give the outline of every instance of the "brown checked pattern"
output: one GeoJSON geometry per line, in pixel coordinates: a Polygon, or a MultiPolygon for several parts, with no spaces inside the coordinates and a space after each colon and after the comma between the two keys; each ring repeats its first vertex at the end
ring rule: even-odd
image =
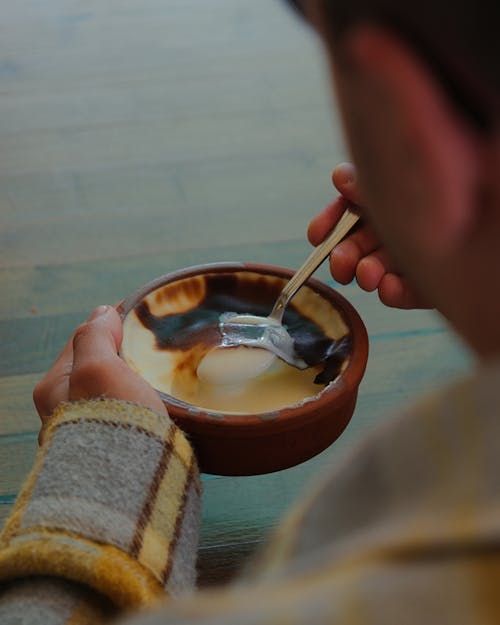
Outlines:
{"type": "Polygon", "coordinates": [[[103,399],[95,401],[64,405],[58,409],[51,422],[36,464],[17,501],[14,511],[1,536],[0,580],[29,571],[45,575],[59,575],[97,588],[117,604],[127,606],[142,605],[162,596],[194,586],[200,503],[199,474],[191,448],[182,433],[168,418],[132,404],[103,399]],[[74,457],[78,457],[78,471],[74,469],[74,457]]]}

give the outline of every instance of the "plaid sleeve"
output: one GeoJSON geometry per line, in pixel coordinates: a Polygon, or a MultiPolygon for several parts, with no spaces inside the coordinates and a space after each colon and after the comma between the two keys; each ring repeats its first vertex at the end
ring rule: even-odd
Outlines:
{"type": "Polygon", "coordinates": [[[53,416],[35,463],[0,537],[0,582],[31,576],[48,576],[73,581],[93,589],[121,608],[132,608],[151,604],[166,594],[175,595],[194,586],[200,510],[199,474],[191,447],[182,433],[169,418],[133,404],[106,399],[61,405],[53,416]]]}

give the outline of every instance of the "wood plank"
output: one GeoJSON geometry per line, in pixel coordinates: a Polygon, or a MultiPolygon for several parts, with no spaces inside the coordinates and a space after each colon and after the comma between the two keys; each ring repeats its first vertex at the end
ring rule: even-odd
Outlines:
{"type": "Polygon", "coordinates": [[[51,265],[0,268],[0,282],[8,296],[0,299],[0,319],[29,318],[34,316],[88,311],[101,302],[115,302],[121,299],[146,282],[160,275],[192,265],[223,261],[250,261],[296,267],[311,249],[305,240],[224,246],[215,248],[202,246],[173,252],[164,250],[162,254],[136,256],[109,260],[105,262],[93,261],[51,265]]]}
{"type": "Polygon", "coordinates": [[[329,176],[331,165],[317,167],[300,154],[283,158],[262,154],[251,163],[246,159],[195,166],[144,164],[120,168],[116,171],[103,170],[89,174],[71,169],[56,176],[31,175],[3,177],[3,184],[9,203],[3,212],[2,249],[0,253],[0,263],[7,267],[71,262],[172,252],[195,247],[200,243],[204,248],[304,238],[308,222],[333,196],[329,176]]]}
{"type": "Polygon", "coordinates": [[[4,502],[16,496],[21,486],[31,469],[38,447],[36,437],[20,436],[13,435],[0,437],[0,493],[4,502]]]}
{"type": "Polygon", "coordinates": [[[178,119],[174,122],[160,121],[154,124],[115,126],[106,125],[102,128],[73,128],[64,132],[50,131],[5,137],[3,141],[4,149],[0,155],[0,173],[5,174],[47,171],[49,162],[58,164],[66,169],[84,171],[93,170],[97,167],[105,167],[111,162],[142,164],[160,163],[164,164],[192,162],[199,163],[208,158],[228,161],[245,157],[271,156],[287,150],[295,150],[301,155],[309,144],[311,151],[332,149],[332,138],[324,124],[307,124],[308,111],[298,111],[291,109],[284,113],[263,115],[258,111],[211,118],[211,123],[207,124],[205,119],[178,119]]]}
{"type": "MultiPolygon", "coordinates": [[[[0,336],[3,341],[3,351],[4,357],[0,363],[0,376],[7,376],[41,372],[48,368],[56,357],[73,331],[88,316],[88,311],[83,312],[72,312],[50,315],[38,315],[29,317],[0,320],[0,336]]],[[[428,345],[431,354],[438,355],[432,345],[428,345]]],[[[421,315],[428,323],[430,319],[428,315],[421,315]]],[[[432,327],[436,327],[435,321],[432,327]]],[[[413,328],[410,332],[416,332],[413,328]]]]}
{"type": "MultiPolygon", "coordinates": [[[[244,261],[298,268],[311,249],[305,239],[220,246],[216,248],[202,246],[173,252],[165,251],[161,254],[111,259],[105,263],[98,261],[0,269],[0,282],[8,296],[0,299],[0,320],[35,318],[48,315],[74,314],[81,315],[87,314],[98,304],[118,301],[146,282],[160,275],[189,266],[206,263],[224,261],[244,261]]],[[[316,272],[314,276],[335,288],[355,306],[366,323],[370,334],[437,328],[444,327],[443,321],[435,313],[427,311],[403,311],[387,308],[380,304],[376,294],[362,292],[355,283],[345,286],[336,284],[330,276],[327,263],[316,272]]],[[[4,325],[7,339],[10,333],[8,327],[4,325]]]]}
{"type": "Polygon", "coordinates": [[[0,321],[0,336],[3,340],[3,358],[0,364],[0,377],[6,376],[39,373],[48,369],[62,348],[74,329],[85,319],[85,315],[80,313],[72,313],[64,315],[58,315],[0,321]]]}
{"type": "Polygon", "coordinates": [[[3,75],[19,84],[52,87],[55,80],[60,84],[63,78],[71,82],[71,87],[88,83],[105,85],[110,82],[127,81],[146,73],[145,84],[151,83],[149,72],[159,69],[164,75],[168,70],[179,78],[188,75],[198,77],[223,78],[240,70],[242,75],[258,63],[263,68],[274,64],[282,51],[282,64],[288,68],[300,65],[313,47],[313,37],[283,4],[254,0],[251,6],[232,5],[226,1],[212,0],[210,5],[187,0],[180,6],[174,0],[163,6],[153,0],[145,0],[139,7],[129,0],[105,5],[94,0],[86,3],[84,9],[74,0],[59,6],[56,2],[39,4],[21,1],[9,6],[5,13],[11,27],[3,32],[3,43],[10,55],[4,63],[3,75]],[[295,54],[298,41],[301,45],[301,54],[295,54]],[[248,66],[241,66],[246,59],[248,66]]]}
{"type": "MultiPolygon", "coordinates": [[[[202,246],[173,251],[164,249],[161,254],[133,256],[111,259],[104,263],[100,261],[88,261],[58,264],[0,268],[0,281],[7,296],[0,299],[0,319],[22,318],[51,314],[71,313],[90,310],[99,303],[118,301],[143,284],[157,276],[189,266],[222,261],[247,261],[297,268],[312,248],[303,238],[298,240],[266,242],[236,245],[229,244],[215,248],[202,246]]],[[[327,271],[318,274],[325,280],[330,279],[327,271]]]]}
{"type": "Polygon", "coordinates": [[[33,404],[32,399],[33,388],[40,379],[42,374],[13,375],[15,376],[0,377],[0,441],[3,434],[4,435],[31,433],[37,432],[40,426],[40,421],[33,404]]]}
{"type": "Polygon", "coordinates": [[[4,68],[5,97],[0,103],[0,135],[4,138],[0,166],[2,241],[0,260],[10,266],[135,255],[193,244],[201,238],[218,246],[232,236],[236,243],[272,235],[260,223],[271,207],[286,217],[281,225],[277,217],[277,238],[301,235],[308,219],[304,206],[321,207],[331,193],[328,179],[331,163],[344,153],[330,114],[314,39],[284,7],[262,2],[230,12],[223,8],[231,27],[222,27],[215,8],[201,9],[199,3],[166,11],[147,1],[139,12],[132,2],[125,2],[116,15],[95,2],[82,14],[74,2],[63,9],[17,5],[8,11],[17,37],[7,37],[4,44],[18,63],[4,68]],[[139,40],[140,25],[147,23],[147,39],[157,44],[135,50],[126,34],[131,29],[139,40]],[[190,38],[183,37],[177,20],[189,22],[190,38]],[[108,37],[104,26],[113,19],[115,37],[108,37]],[[205,15],[214,28],[212,32],[199,16],[205,15]],[[299,40],[304,46],[289,62],[299,40]],[[151,25],[150,9],[157,16],[151,25]],[[96,48],[94,37],[103,45],[96,48]]]}

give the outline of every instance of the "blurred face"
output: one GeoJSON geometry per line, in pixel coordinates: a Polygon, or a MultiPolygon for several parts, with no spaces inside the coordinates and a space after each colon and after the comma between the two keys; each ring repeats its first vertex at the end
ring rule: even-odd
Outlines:
{"type": "MultiPolygon", "coordinates": [[[[500,186],[498,174],[500,161],[500,136],[469,114],[449,88],[445,68],[429,64],[429,57],[413,46],[404,36],[383,27],[366,23],[359,24],[334,43],[328,29],[331,18],[324,13],[325,0],[299,0],[301,9],[322,39],[328,56],[331,78],[364,200],[364,214],[386,248],[398,268],[424,300],[435,306],[444,315],[480,356],[487,357],[500,353],[500,333],[498,329],[500,298],[490,286],[500,278],[498,259],[498,241],[500,237],[500,186]]],[[[476,94],[464,76],[462,92],[467,96],[476,94]]]]}
{"type": "Polygon", "coordinates": [[[347,56],[341,45],[334,47],[325,28],[326,19],[323,13],[324,0],[299,0],[293,2],[323,39],[327,53],[335,98],[339,106],[345,132],[352,157],[356,165],[358,177],[365,199],[364,214],[400,263],[404,261],[409,254],[412,259],[417,252],[418,237],[414,225],[410,225],[408,214],[416,214],[418,206],[429,200],[422,184],[420,172],[424,163],[415,161],[420,158],[412,145],[412,138],[401,132],[403,124],[400,114],[400,103],[394,101],[376,81],[346,60],[347,56]]]}
{"type": "Polygon", "coordinates": [[[465,189],[474,174],[472,142],[458,116],[449,105],[447,94],[416,53],[401,39],[380,27],[362,25],[334,44],[327,28],[329,17],[324,14],[324,0],[303,0],[301,7],[310,22],[323,39],[328,57],[332,82],[365,201],[364,214],[400,269],[425,299],[434,303],[447,317],[457,301],[452,301],[453,292],[461,293],[461,286],[457,283],[457,270],[461,261],[457,254],[461,249],[463,231],[469,226],[471,197],[465,189]]]}
{"type": "MultiPolygon", "coordinates": [[[[439,203],[442,192],[441,182],[438,178],[434,159],[426,156],[425,151],[419,143],[419,134],[412,119],[408,117],[408,103],[390,91],[376,78],[344,61],[341,50],[335,54],[329,49],[332,78],[351,154],[357,168],[359,181],[365,200],[364,215],[387,247],[398,266],[414,283],[417,288],[426,290],[441,254],[441,237],[436,236],[441,228],[439,223],[435,224],[437,230],[432,231],[427,220],[430,208],[439,203]]],[[[432,219],[437,219],[438,214],[436,210],[432,219]]]]}

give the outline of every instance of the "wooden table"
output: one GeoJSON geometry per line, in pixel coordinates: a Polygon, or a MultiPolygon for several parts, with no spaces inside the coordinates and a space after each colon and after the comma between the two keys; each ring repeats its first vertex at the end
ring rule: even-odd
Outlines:
{"type": "MultiPolygon", "coordinates": [[[[310,217],[333,197],[329,174],[333,165],[346,157],[319,47],[311,32],[278,0],[171,0],[61,1],[3,0],[0,45],[0,335],[0,523],[6,518],[34,457],[39,423],[31,401],[31,389],[51,363],[71,331],[99,303],[113,303],[150,278],[187,265],[224,260],[247,260],[297,267],[310,249],[304,235],[310,217]]],[[[463,370],[469,358],[432,312],[386,311],[376,298],[351,285],[339,289],[358,309],[370,332],[371,356],[354,417],[345,434],[330,449],[303,465],[269,475],[241,478],[205,476],[200,568],[203,585],[228,578],[242,563],[314,476],[338,461],[343,449],[409,399],[463,370]]],[[[319,276],[331,281],[325,268],[319,276]]]]}

